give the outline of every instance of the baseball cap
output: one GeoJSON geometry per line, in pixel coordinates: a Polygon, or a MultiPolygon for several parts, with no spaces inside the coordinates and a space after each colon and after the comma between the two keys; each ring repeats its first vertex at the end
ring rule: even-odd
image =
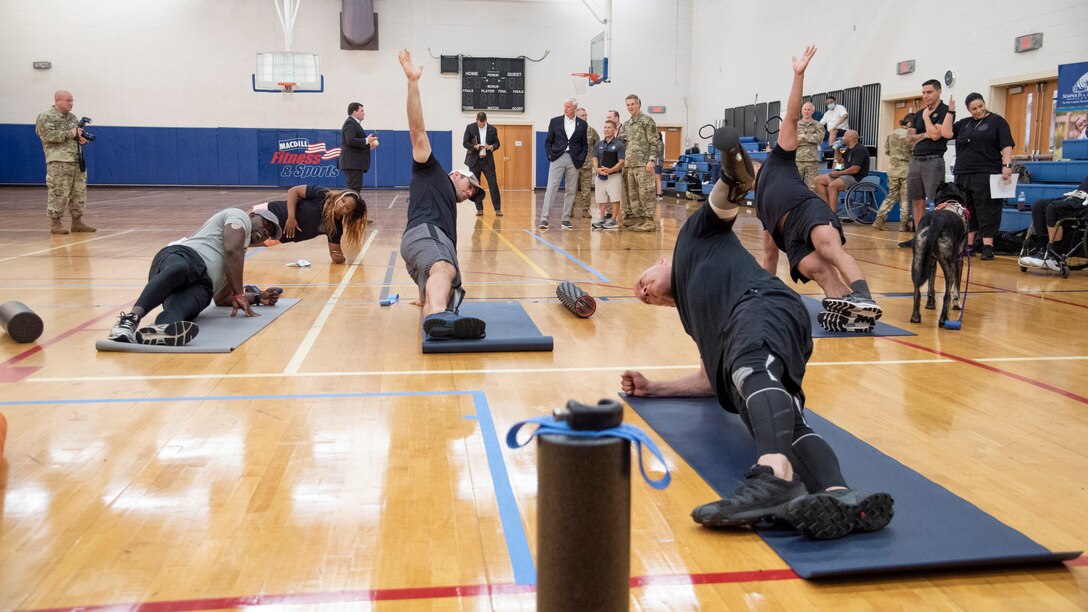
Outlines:
{"type": "Polygon", "coordinates": [[[278,220],[274,213],[266,209],[259,209],[252,212],[271,222],[274,228],[273,235],[269,237],[273,240],[279,240],[282,235],[282,229],[279,224],[278,220]]]}
{"type": "Polygon", "coordinates": [[[481,204],[485,196],[484,190],[476,177],[467,166],[463,166],[452,171],[467,178],[472,185],[476,187],[476,194],[469,199],[476,204],[481,204]]]}

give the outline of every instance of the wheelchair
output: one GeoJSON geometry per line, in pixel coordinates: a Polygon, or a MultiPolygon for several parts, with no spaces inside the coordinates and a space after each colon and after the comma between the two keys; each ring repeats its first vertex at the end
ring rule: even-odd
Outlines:
{"type": "Polygon", "coordinates": [[[839,214],[842,218],[844,208],[846,216],[856,222],[869,225],[875,221],[881,204],[887,196],[887,190],[882,186],[878,177],[874,176],[868,176],[853,185],[840,195],[839,214]]]}
{"type": "MultiPolygon", "coordinates": [[[[1078,214],[1059,219],[1054,226],[1061,231],[1062,238],[1051,246],[1059,258],[1059,273],[1062,278],[1068,278],[1072,270],[1080,270],[1088,268],[1088,209],[1078,214]]],[[[1019,257],[1025,257],[1034,245],[1034,226],[1029,226],[1025,238],[1019,257]]],[[[1028,267],[1020,265],[1021,272],[1027,272],[1028,267]]]]}

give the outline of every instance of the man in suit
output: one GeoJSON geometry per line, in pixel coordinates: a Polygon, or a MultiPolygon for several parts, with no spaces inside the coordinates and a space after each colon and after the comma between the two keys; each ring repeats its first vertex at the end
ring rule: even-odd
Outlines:
{"type": "Polygon", "coordinates": [[[570,218],[578,183],[579,169],[584,162],[588,152],[587,134],[588,126],[586,120],[576,117],[577,101],[571,97],[564,101],[564,114],[551,119],[545,143],[545,152],[550,162],[547,187],[540,217],[539,230],[547,230],[549,226],[549,213],[560,182],[565,179],[565,190],[562,223],[563,229],[572,229],[570,218]]]}
{"type": "Polygon", "coordinates": [[[348,116],[342,127],[341,152],[337,166],[344,171],[349,189],[358,192],[362,190],[362,176],[370,167],[371,155],[370,151],[379,145],[375,134],[369,134],[362,128],[362,121],[365,115],[363,104],[357,102],[353,102],[348,105],[348,116]]]}
{"type": "MultiPolygon", "coordinates": [[[[475,175],[478,179],[483,175],[487,180],[492,203],[497,216],[503,216],[501,209],[501,197],[497,181],[494,157],[494,152],[500,148],[500,144],[495,127],[488,124],[486,113],[479,112],[474,123],[469,124],[466,128],[463,140],[463,145],[466,150],[465,164],[475,175]]],[[[482,199],[476,205],[476,216],[483,216],[483,211],[482,199]]]]}

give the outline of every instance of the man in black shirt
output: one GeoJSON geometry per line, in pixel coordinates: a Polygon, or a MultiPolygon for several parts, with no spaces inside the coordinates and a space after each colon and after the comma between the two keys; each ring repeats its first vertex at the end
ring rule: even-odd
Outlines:
{"type": "Polygon", "coordinates": [[[456,253],[456,207],[458,202],[484,196],[479,183],[470,170],[463,168],[447,174],[433,154],[425,128],[418,82],[424,66],[413,66],[410,54],[405,48],[397,54],[408,81],[407,111],[413,158],[407,225],[401,241],[401,253],[409,273],[417,284],[420,296],[417,303],[423,307],[423,331],[433,339],[476,339],[485,336],[485,324],[482,320],[458,315],[457,310],[464,295],[456,253]]]}
{"type": "MultiPolygon", "coordinates": [[[[952,125],[955,119],[955,113],[941,100],[942,88],[940,81],[933,79],[923,82],[921,94],[924,106],[916,111],[912,127],[914,134],[908,136],[908,143],[914,145],[908,171],[907,183],[908,197],[913,201],[913,218],[916,226],[925,214],[926,200],[935,201],[938,186],[945,181],[945,167],[944,156],[947,149],[947,140],[953,137],[952,125]]],[[[914,240],[898,243],[901,248],[909,248],[914,240]]]]}
{"type": "Polygon", "coordinates": [[[842,142],[845,148],[841,153],[842,170],[834,170],[830,173],[817,176],[815,180],[816,193],[829,205],[833,213],[837,214],[838,206],[838,197],[841,192],[845,191],[868,175],[870,164],[870,157],[866,148],[859,143],[859,133],[855,130],[847,130],[842,137],[842,142]]]}
{"type": "MultiPolygon", "coordinates": [[[[707,527],[749,526],[779,516],[810,537],[835,539],[856,530],[871,531],[884,527],[892,517],[892,498],[886,493],[866,494],[847,488],[833,449],[804,421],[801,383],[812,348],[810,321],[802,301],[781,280],[761,269],[732,230],[739,208],[752,184],[754,173],[734,128],[724,126],[715,132],[714,144],[723,154],[723,170],[706,203],[688,219],[677,238],[672,266],[663,257],[641,274],[635,285],[636,296],[647,304],[676,307],[684,328],[699,347],[701,371],[674,381],[649,381],[640,372],[628,371],[621,376],[622,391],[633,396],[714,396],[725,410],[739,414],[756,440],[758,460],[747,472],[745,482],[731,497],[696,507],[691,518],[707,527]]],[[[799,104],[801,76],[816,48],[808,47],[800,60],[794,58],[794,88],[799,104]]]]}
{"type": "MultiPolygon", "coordinates": [[[[824,201],[807,187],[796,165],[796,153],[801,105],[801,90],[795,88],[790,95],[776,145],[767,158],[759,172],[755,187],[755,211],[764,228],[764,269],[771,274],[776,274],[779,250],[786,251],[792,279],[801,282],[816,281],[826,295],[822,303],[824,310],[817,317],[818,324],[830,331],[871,332],[883,310],[874,302],[859,265],[843,248],[845,241],[839,218],[824,201]]],[[[794,75],[795,80],[804,80],[802,73],[794,75]]]]}

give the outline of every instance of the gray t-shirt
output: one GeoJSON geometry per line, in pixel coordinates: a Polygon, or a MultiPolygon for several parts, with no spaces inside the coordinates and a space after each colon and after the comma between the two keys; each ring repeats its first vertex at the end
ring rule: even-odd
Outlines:
{"type": "Polygon", "coordinates": [[[248,214],[240,209],[230,208],[215,214],[202,226],[190,236],[176,241],[169,244],[186,246],[195,250],[205,262],[207,267],[207,273],[212,282],[214,294],[218,294],[226,284],[224,265],[226,256],[223,244],[224,230],[228,223],[241,227],[245,233],[244,248],[248,248],[249,239],[252,229],[251,222],[248,214]]]}

